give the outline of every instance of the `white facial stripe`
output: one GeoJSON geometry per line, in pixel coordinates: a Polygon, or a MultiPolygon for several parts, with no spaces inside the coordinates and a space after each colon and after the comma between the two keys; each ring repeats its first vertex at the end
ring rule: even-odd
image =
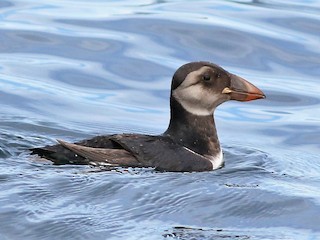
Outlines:
{"type": "Polygon", "coordinates": [[[189,73],[185,79],[179,87],[173,91],[173,95],[182,106],[186,110],[191,113],[195,115],[207,116],[213,114],[215,108],[213,103],[215,103],[218,99],[218,95],[215,95],[211,92],[205,89],[200,83],[198,85],[197,83],[199,80],[199,76],[209,69],[211,69],[205,66],[194,72],[189,73]]]}
{"type": "Polygon", "coordinates": [[[198,76],[199,76],[207,71],[211,69],[210,67],[206,66],[202,67],[199,70],[191,72],[187,75],[185,79],[182,83],[178,88],[185,88],[194,84],[198,81],[197,75],[198,76]]]}

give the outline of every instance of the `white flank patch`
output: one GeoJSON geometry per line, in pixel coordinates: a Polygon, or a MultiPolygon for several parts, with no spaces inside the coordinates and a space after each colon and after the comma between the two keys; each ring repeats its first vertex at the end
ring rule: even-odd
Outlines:
{"type": "Polygon", "coordinates": [[[208,160],[212,163],[212,170],[215,170],[221,168],[224,162],[222,150],[220,149],[219,153],[215,156],[207,156],[209,157],[203,156],[197,153],[186,147],[182,147],[185,149],[190,152],[194,154],[202,157],[208,160]]]}
{"type": "Polygon", "coordinates": [[[224,162],[222,150],[220,150],[220,151],[216,156],[212,157],[209,159],[211,162],[213,166],[213,169],[211,170],[217,170],[215,169],[221,168],[224,162]]]}

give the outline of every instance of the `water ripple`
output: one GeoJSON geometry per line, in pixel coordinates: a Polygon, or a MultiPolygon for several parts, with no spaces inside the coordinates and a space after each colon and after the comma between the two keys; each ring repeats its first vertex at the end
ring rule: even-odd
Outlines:
{"type": "Polygon", "coordinates": [[[274,1],[270,0],[238,1],[175,1],[89,1],[74,0],[66,1],[48,0],[44,2],[33,0],[26,1],[0,1],[0,83],[1,87],[0,142],[0,209],[1,237],[7,239],[120,239],[294,239],[319,238],[319,171],[319,121],[320,101],[318,88],[319,64],[319,3],[315,1],[274,1]],[[174,70],[186,61],[207,60],[215,62],[255,84],[266,93],[267,99],[248,103],[228,102],[216,110],[216,120],[226,165],[217,171],[201,173],[160,173],[150,169],[119,168],[112,171],[104,171],[86,166],[56,166],[29,155],[28,148],[55,143],[57,138],[74,141],[98,134],[122,132],[159,133],[166,128],[169,118],[170,81],[174,70]]]}

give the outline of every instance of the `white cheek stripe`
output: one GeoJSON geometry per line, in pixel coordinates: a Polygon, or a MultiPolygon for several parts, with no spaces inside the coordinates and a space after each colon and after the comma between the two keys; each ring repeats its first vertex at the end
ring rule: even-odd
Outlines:
{"type": "Polygon", "coordinates": [[[203,156],[197,153],[186,147],[182,147],[185,149],[190,152],[194,154],[202,157],[208,160],[212,163],[212,170],[215,170],[221,168],[224,162],[222,150],[220,149],[219,153],[215,156],[203,156]]]}
{"type": "Polygon", "coordinates": [[[196,85],[186,88],[182,88],[182,89],[178,87],[175,91],[174,89],[173,96],[175,97],[185,110],[195,115],[204,116],[212,115],[214,111],[214,107],[213,110],[210,106],[210,103],[216,102],[218,99],[218,97],[207,93],[203,90],[202,91],[201,86],[197,86],[196,85]]]}

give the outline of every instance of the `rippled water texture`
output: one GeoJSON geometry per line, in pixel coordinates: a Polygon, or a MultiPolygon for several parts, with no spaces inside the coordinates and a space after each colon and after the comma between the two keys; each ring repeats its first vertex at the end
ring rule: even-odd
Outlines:
{"type": "Polygon", "coordinates": [[[44,0],[0,0],[0,7],[0,195],[0,239],[279,239],[320,239],[320,90],[319,85],[320,67],[320,1],[312,0],[273,1],[269,0],[207,1],[160,1],[44,0]],[[171,77],[177,67],[185,62],[205,59],[214,62],[254,83],[266,93],[267,99],[248,103],[230,102],[220,106],[215,115],[226,164],[224,168],[213,172],[197,173],[159,173],[149,169],[119,169],[115,171],[101,171],[85,166],[55,166],[29,156],[28,148],[54,143],[56,138],[73,141],[99,134],[130,132],[157,134],[165,130],[169,119],[169,92],[171,77]]]}

